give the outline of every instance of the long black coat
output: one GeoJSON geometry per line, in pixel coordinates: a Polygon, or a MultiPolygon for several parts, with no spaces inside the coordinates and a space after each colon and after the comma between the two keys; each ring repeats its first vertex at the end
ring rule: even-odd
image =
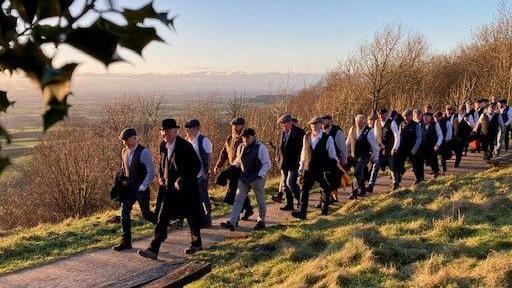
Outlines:
{"type": "Polygon", "coordinates": [[[160,146],[160,157],[159,174],[163,180],[166,168],[168,172],[168,177],[165,182],[167,190],[164,192],[169,194],[164,198],[171,206],[170,212],[171,214],[171,219],[181,219],[198,212],[201,207],[197,181],[197,176],[201,168],[201,163],[192,145],[184,139],[178,136],[175,141],[175,147],[171,156],[168,161],[167,149],[164,141],[160,146]],[[175,182],[179,183],[179,189],[175,188],[175,182]]]}
{"type": "Polygon", "coordinates": [[[305,131],[302,129],[293,125],[291,129],[290,134],[285,146],[283,142],[283,137],[284,131],[281,131],[279,134],[277,150],[277,161],[280,168],[286,170],[297,169],[299,168],[300,156],[302,148],[305,131]]]}

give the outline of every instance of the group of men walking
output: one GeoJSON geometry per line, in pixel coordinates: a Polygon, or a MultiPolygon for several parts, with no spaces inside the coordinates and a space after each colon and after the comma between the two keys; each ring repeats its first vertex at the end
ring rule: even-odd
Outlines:
{"type": "MultiPolygon", "coordinates": [[[[277,121],[281,128],[276,146],[269,144],[277,150],[275,160],[281,173],[281,182],[279,192],[271,198],[277,202],[286,202],[281,210],[290,211],[294,218],[306,219],[310,192],[316,182],[321,187],[321,200],[318,207],[323,215],[328,215],[330,203],[338,201],[337,190],[347,184],[343,179],[353,167],[356,183],[349,198],[353,200],[372,192],[377,181],[379,172],[389,168],[392,180],[392,190],[397,189],[400,185],[407,160],[411,163],[417,183],[425,180],[425,164],[430,167],[435,178],[447,170],[447,161],[455,154],[454,167],[458,167],[467,150],[483,151],[486,160],[503,148],[508,150],[510,125],[512,116],[506,100],[497,101],[481,99],[477,101],[461,104],[456,111],[451,105],[446,106],[445,111],[433,113],[431,105],[427,105],[422,109],[406,110],[401,113],[381,109],[369,117],[357,115],[347,135],[342,128],[333,124],[333,117],[329,115],[313,117],[308,123],[308,132],[299,127],[295,118],[288,114],[282,115],[277,121]]],[[[272,165],[267,146],[259,140],[254,129],[245,127],[245,120],[239,117],[231,121],[231,134],[226,138],[217,163],[212,165],[212,142],[200,132],[200,123],[196,118],[185,123],[186,138],[178,136],[179,127],[174,119],[163,119],[161,127],[160,159],[158,169],[159,189],[155,211],[150,210],[149,191],[154,175],[153,161],[148,150],[138,143],[136,131],[132,128],[125,129],[120,137],[125,146],[122,153],[122,167],[119,180],[126,191],[119,199],[122,206],[122,242],[113,248],[118,251],[131,249],[130,216],[133,204],[138,201],[143,218],[155,224],[155,236],[149,247],[138,252],[141,256],[156,259],[162,242],[166,239],[170,221],[186,219],[190,228],[191,244],[184,252],[193,253],[202,249],[200,229],[212,226],[211,205],[208,195],[209,178],[212,174],[216,174],[215,184],[228,187],[224,202],[233,206],[230,215],[221,226],[234,232],[239,221],[248,219],[255,213],[247,193],[254,190],[258,206],[258,217],[255,229],[265,228],[266,205],[265,198],[265,182],[272,165]]]]}

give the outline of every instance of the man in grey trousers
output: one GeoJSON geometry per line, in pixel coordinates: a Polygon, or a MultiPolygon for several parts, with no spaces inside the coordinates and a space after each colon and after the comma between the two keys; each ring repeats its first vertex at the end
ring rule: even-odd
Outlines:
{"type": "Polygon", "coordinates": [[[238,149],[236,159],[233,164],[241,168],[242,172],[240,178],[234,204],[228,221],[221,223],[221,226],[230,230],[234,231],[244,202],[250,189],[254,189],[258,205],[258,221],[254,229],[260,229],[265,228],[265,217],[266,211],[265,190],[264,192],[266,176],[271,167],[270,157],[267,148],[261,142],[257,141],[254,129],[250,128],[245,128],[241,134],[243,142],[238,149]]]}

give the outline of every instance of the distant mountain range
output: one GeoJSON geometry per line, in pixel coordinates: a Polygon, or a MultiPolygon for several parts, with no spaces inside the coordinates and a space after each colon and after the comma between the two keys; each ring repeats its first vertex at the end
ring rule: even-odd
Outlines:
{"type": "MultiPolygon", "coordinates": [[[[261,73],[248,73],[241,71],[224,72],[216,71],[199,71],[186,73],[152,74],[84,73],[75,75],[72,84],[73,91],[77,97],[95,98],[100,97],[104,98],[117,97],[131,93],[161,95],[185,99],[192,97],[229,97],[235,92],[244,93],[248,98],[263,94],[276,94],[285,89],[299,90],[318,81],[323,75],[319,73],[303,73],[299,72],[281,73],[277,72],[261,73]]],[[[6,89],[14,100],[34,96],[41,97],[36,88],[30,81],[19,76],[11,77],[0,75],[0,89],[6,89]]]]}

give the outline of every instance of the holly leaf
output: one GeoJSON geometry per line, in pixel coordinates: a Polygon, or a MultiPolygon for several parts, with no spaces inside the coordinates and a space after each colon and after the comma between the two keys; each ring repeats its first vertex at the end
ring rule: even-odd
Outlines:
{"type": "Polygon", "coordinates": [[[0,42],[7,42],[16,38],[17,37],[16,26],[16,17],[8,15],[7,16],[1,8],[0,10],[0,42]]]}
{"type": "MultiPolygon", "coordinates": [[[[10,135],[5,128],[3,128],[0,124],[0,137],[4,137],[2,138],[6,139],[7,143],[10,144],[12,140],[11,136],[10,135]]],[[[0,147],[1,149],[1,144],[0,147]]]]}
{"type": "Polygon", "coordinates": [[[72,105],[67,104],[67,96],[61,101],[53,97],[48,103],[49,107],[43,115],[43,131],[45,132],[52,126],[58,122],[63,120],[67,115],[70,106],[72,105]]]}
{"type": "Polygon", "coordinates": [[[26,0],[11,0],[11,3],[13,7],[17,10],[23,20],[28,23],[32,23],[32,19],[33,20],[37,10],[38,2],[44,2],[46,1],[26,0]]]}
{"type": "Polygon", "coordinates": [[[9,159],[5,157],[0,157],[0,176],[2,173],[11,163],[9,159]]]}
{"type": "Polygon", "coordinates": [[[44,19],[52,17],[59,16],[63,15],[65,11],[69,8],[73,2],[73,0],[46,0],[44,1],[37,1],[39,2],[37,6],[36,14],[38,17],[38,19],[44,19]]]}
{"type": "Polygon", "coordinates": [[[82,51],[100,61],[106,66],[114,62],[122,60],[115,54],[119,40],[119,36],[111,32],[106,29],[104,23],[106,20],[99,18],[96,22],[89,27],[85,28],[78,28],[70,32],[64,42],[82,51]]]}
{"type": "Polygon", "coordinates": [[[49,25],[45,25],[35,24],[31,32],[32,37],[41,43],[54,42],[58,42],[59,35],[61,32],[61,28],[58,26],[49,25]]]}
{"type": "Polygon", "coordinates": [[[15,102],[13,101],[9,101],[7,97],[7,92],[5,91],[1,91],[0,89],[0,112],[6,112],[8,107],[12,106],[15,102]]]}
{"type": "Polygon", "coordinates": [[[19,69],[23,70],[29,77],[39,82],[46,66],[50,64],[50,59],[43,53],[40,46],[31,41],[29,41],[24,44],[16,46],[11,49],[7,49],[1,52],[0,53],[0,69],[5,69],[12,73],[14,70],[19,69]]]}
{"type": "Polygon", "coordinates": [[[127,27],[127,32],[129,33],[120,38],[119,44],[123,47],[127,48],[141,55],[142,55],[142,51],[150,42],[155,41],[164,42],[157,34],[155,28],[151,27],[141,27],[136,26],[132,27],[127,27]]]}
{"type": "Polygon", "coordinates": [[[153,6],[153,1],[150,1],[149,3],[142,7],[138,9],[125,9],[122,13],[126,20],[128,21],[129,25],[134,24],[142,24],[146,18],[160,20],[164,24],[174,29],[174,21],[175,17],[169,18],[169,12],[156,12],[153,6]]]}

